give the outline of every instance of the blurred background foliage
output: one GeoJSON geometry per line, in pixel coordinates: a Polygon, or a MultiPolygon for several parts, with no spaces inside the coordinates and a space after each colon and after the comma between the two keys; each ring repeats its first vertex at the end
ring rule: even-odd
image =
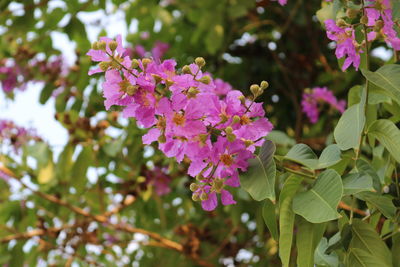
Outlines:
{"type": "MultiPolygon", "coordinates": [[[[270,0],[160,0],[64,0],[30,0],[16,1],[0,0],[0,65],[13,64],[18,67],[18,86],[35,82],[42,85],[40,99],[31,99],[42,104],[55,97],[56,120],[69,132],[63,148],[54,148],[45,140],[32,140],[16,150],[10,150],[1,145],[0,170],[0,264],[11,266],[160,266],[209,266],[216,265],[239,266],[280,266],[276,244],[266,229],[262,216],[262,205],[254,201],[241,189],[234,191],[238,205],[222,207],[211,213],[204,212],[199,205],[191,200],[190,180],[186,175],[186,164],[176,164],[174,160],[163,157],[155,147],[143,146],[141,140],[144,130],[138,128],[133,120],[122,120],[117,109],[105,113],[99,77],[89,77],[87,73],[92,63],[86,53],[98,36],[114,37],[120,33],[125,34],[127,46],[141,45],[149,52],[157,41],[170,44],[164,58],[175,58],[180,66],[190,63],[199,55],[205,58],[209,72],[247,93],[250,85],[267,79],[271,86],[263,96],[266,110],[277,131],[270,134],[282,155],[297,140],[308,144],[319,152],[325,144],[332,142],[331,133],[339,114],[325,112],[318,124],[312,125],[302,115],[300,103],[303,89],[316,86],[329,86],[339,98],[346,99],[346,92],[352,85],[361,83],[361,77],[351,70],[345,75],[340,71],[336,57],[316,14],[322,5],[320,0],[291,0],[285,8],[270,0]],[[141,229],[163,236],[149,239],[141,229]],[[66,55],[61,47],[72,47],[75,53],[66,55]],[[112,24],[106,18],[113,18],[119,22],[112,24]],[[56,48],[55,41],[64,43],[56,48]],[[50,65],[58,59],[62,63],[50,65]]],[[[7,92],[8,101],[12,101],[15,94],[23,94],[22,90],[7,92]]],[[[372,56],[372,67],[383,60],[372,56]]]]}

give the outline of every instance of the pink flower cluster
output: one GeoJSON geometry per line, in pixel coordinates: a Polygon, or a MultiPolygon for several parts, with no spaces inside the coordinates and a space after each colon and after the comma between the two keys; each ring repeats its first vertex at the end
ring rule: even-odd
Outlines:
{"type": "Polygon", "coordinates": [[[311,123],[316,123],[319,118],[319,109],[322,103],[327,103],[333,108],[337,110],[342,113],[345,111],[346,101],[342,100],[338,101],[331,91],[325,87],[319,88],[321,87],[316,87],[310,91],[303,93],[302,105],[303,111],[309,119],[311,123]]]}
{"type": "MultiPolygon", "coordinates": [[[[400,39],[394,27],[395,25],[392,15],[392,8],[390,0],[371,0],[369,5],[364,8],[364,12],[361,10],[349,10],[349,14],[354,14],[354,16],[361,14],[366,15],[361,17],[360,22],[367,26],[367,41],[370,42],[381,36],[393,49],[397,51],[400,50],[400,39]]],[[[345,60],[341,70],[345,71],[351,64],[358,70],[360,63],[360,55],[364,51],[360,48],[366,43],[364,42],[360,44],[355,40],[355,25],[347,24],[344,20],[340,20],[338,23],[332,19],[327,19],[325,23],[328,38],[336,42],[336,53],[337,58],[341,58],[345,57],[345,60]]]]}
{"type": "Polygon", "coordinates": [[[0,119],[0,144],[5,144],[9,145],[13,147],[15,153],[18,153],[20,148],[32,140],[40,140],[36,133],[33,129],[29,129],[16,125],[13,121],[0,119]]]}
{"type": "Polygon", "coordinates": [[[390,0],[374,0],[375,3],[368,6],[365,10],[368,21],[367,26],[374,27],[374,31],[370,33],[369,39],[373,40],[378,37],[379,32],[387,44],[391,45],[394,50],[399,51],[400,49],[400,38],[398,38],[396,30],[394,28],[395,23],[393,21],[392,12],[392,8],[390,0]]]}
{"type": "Polygon", "coordinates": [[[156,166],[153,170],[146,170],[144,174],[145,174],[146,180],[146,184],[151,186],[154,187],[156,194],[160,196],[168,194],[171,190],[169,186],[169,185],[171,181],[171,177],[170,176],[166,174],[166,170],[167,169],[156,166]]]}
{"type": "Polygon", "coordinates": [[[261,104],[253,101],[268,86],[265,81],[260,85],[252,85],[253,100],[247,99],[240,91],[234,90],[227,84],[220,80],[214,80],[209,74],[202,71],[205,61],[201,58],[197,58],[194,64],[183,67],[181,72],[176,71],[176,61],[169,59],[161,62],[147,58],[141,59],[133,59],[124,55],[125,50],[122,46],[121,37],[117,36],[116,41],[102,36],[100,42],[96,42],[91,50],[87,53],[94,61],[99,62],[99,68],[90,71],[89,74],[105,71],[105,81],[103,85],[106,110],[115,105],[123,107],[123,116],[135,118],[138,124],[150,130],[143,137],[143,143],[148,145],[157,140],[159,149],[168,157],[175,157],[178,163],[184,160],[190,163],[188,170],[189,175],[196,178],[198,182],[191,185],[194,201],[200,201],[204,210],[210,211],[216,208],[218,202],[216,196],[220,193],[222,205],[236,204],[226,186],[236,187],[240,185],[238,173],[238,169],[245,171],[248,166],[248,159],[252,158],[256,147],[261,146],[264,141],[264,137],[272,130],[273,126],[264,116],[265,112],[261,104]]]}
{"type": "Polygon", "coordinates": [[[3,66],[0,66],[0,75],[1,87],[5,93],[9,93],[14,90],[13,89],[17,88],[21,90],[23,90],[27,87],[25,83],[20,83],[18,79],[20,76],[24,74],[24,70],[17,64],[12,60],[2,60],[0,63],[3,66]]]}

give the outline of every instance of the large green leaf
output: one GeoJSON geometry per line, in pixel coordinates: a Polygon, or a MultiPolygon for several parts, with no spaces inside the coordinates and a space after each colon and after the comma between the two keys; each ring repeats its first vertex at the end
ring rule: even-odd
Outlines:
{"type": "Polygon", "coordinates": [[[350,195],[365,191],[372,191],[374,190],[373,186],[373,182],[371,176],[361,173],[351,173],[351,174],[345,176],[343,179],[344,194],[346,195],[350,195]]]}
{"type": "Polygon", "coordinates": [[[394,267],[400,267],[400,233],[396,233],[392,238],[392,261],[394,265],[394,267]]]}
{"type": "Polygon", "coordinates": [[[298,250],[297,259],[297,263],[299,267],[314,267],[314,256],[315,250],[320,241],[322,237],[326,227],[326,223],[313,224],[307,221],[300,217],[299,216],[296,240],[297,252],[298,250]]]}
{"type": "Polygon", "coordinates": [[[372,168],[371,164],[366,161],[362,159],[358,159],[356,162],[356,167],[358,171],[359,172],[364,174],[370,176],[373,182],[373,186],[376,191],[379,192],[381,191],[381,183],[383,183],[383,180],[381,180],[376,171],[372,168]]]}
{"type": "Polygon", "coordinates": [[[72,184],[78,192],[82,191],[87,182],[87,178],[86,174],[89,167],[93,162],[93,152],[92,147],[88,146],[82,148],[82,150],[77,158],[75,163],[71,171],[71,178],[72,176],[71,182],[72,184]]]}
{"type": "Polygon", "coordinates": [[[370,82],[379,87],[385,90],[390,97],[394,100],[400,103],[400,65],[390,64],[389,65],[385,65],[377,70],[376,72],[372,72],[364,69],[362,69],[362,73],[370,82]]]}
{"type": "Polygon", "coordinates": [[[279,240],[279,239],[276,214],[275,209],[275,204],[271,201],[267,198],[264,202],[263,211],[262,209],[262,214],[264,221],[270,232],[272,237],[277,241],[279,240]]]}
{"type": "Polygon", "coordinates": [[[350,256],[352,250],[356,249],[356,251],[361,250],[359,254],[364,256],[362,258],[366,264],[364,265],[347,265],[350,266],[381,266],[383,267],[388,266],[392,266],[391,257],[391,253],[386,245],[372,226],[356,218],[351,226],[351,228],[353,237],[350,243],[348,259],[350,260],[350,256]],[[376,259],[379,264],[377,265],[371,265],[374,261],[370,262],[371,258],[371,256],[376,259]],[[368,258],[366,255],[369,255],[368,258]]]}
{"type": "Polygon", "coordinates": [[[319,160],[315,153],[314,153],[310,147],[304,144],[297,144],[291,148],[284,158],[287,160],[293,161],[297,163],[301,164],[313,170],[317,169],[321,169],[329,167],[337,163],[341,160],[341,154],[340,150],[336,144],[333,144],[325,148],[321,154],[319,160]]]}
{"type": "Polygon", "coordinates": [[[364,107],[365,103],[359,103],[352,106],[345,111],[342,115],[334,131],[334,136],[336,141],[338,145],[341,150],[346,150],[352,148],[356,148],[359,144],[362,132],[366,121],[364,111],[364,107]]]}
{"type": "Polygon", "coordinates": [[[275,186],[276,166],[273,157],[276,148],[273,142],[266,140],[260,150],[259,155],[249,161],[249,167],[247,172],[243,173],[240,178],[242,187],[249,193],[254,200],[259,201],[263,200],[267,198],[274,202],[275,200],[275,186]]]}
{"type": "Polygon", "coordinates": [[[294,224],[295,214],[292,209],[292,200],[300,185],[303,178],[296,176],[290,176],[285,182],[279,197],[279,228],[280,232],[279,239],[279,255],[281,259],[283,266],[289,266],[291,250],[292,243],[293,237],[293,230],[294,224]]]}
{"type": "Polygon", "coordinates": [[[355,248],[350,248],[346,259],[346,266],[350,266],[371,267],[378,267],[376,266],[383,267],[388,265],[382,265],[382,262],[377,258],[361,249],[355,248]]]}
{"type": "Polygon", "coordinates": [[[318,177],[313,187],[309,190],[305,192],[302,192],[296,195],[293,200],[293,209],[295,213],[300,215],[310,222],[315,223],[320,223],[336,219],[340,217],[339,213],[337,211],[337,207],[343,194],[343,187],[341,178],[336,171],[329,169],[321,173],[318,177]]]}
{"type": "Polygon", "coordinates": [[[372,123],[368,129],[368,134],[378,139],[381,144],[388,150],[396,161],[400,163],[400,131],[393,122],[389,120],[381,119],[372,123]]]}

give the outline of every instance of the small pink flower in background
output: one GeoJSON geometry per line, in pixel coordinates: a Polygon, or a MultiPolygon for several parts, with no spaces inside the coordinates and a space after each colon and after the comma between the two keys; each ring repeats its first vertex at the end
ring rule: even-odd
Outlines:
{"type": "Polygon", "coordinates": [[[18,153],[21,147],[29,142],[33,140],[41,140],[36,133],[35,129],[30,129],[22,127],[16,125],[13,121],[0,119],[0,144],[5,144],[12,147],[15,153],[18,153]]]}
{"type": "Polygon", "coordinates": [[[13,60],[7,59],[8,60],[4,60],[0,61],[1,66],[0,69],[0,78],[1,86],[3,90],[5,93],[9,93],[13,91],[14,89],[25,90],[27,84],[19,82],[19,77],[23,77],[24,73],[23,69],[13,60]]]}
{"type": "Polygon", "coordinates": [[[343,100],[338,101],[336,97],[333,95],[332,91],[328,90],[329,89],[325,87],[319,88],[321,87],[316,87],[311,90],[311,92],[307,92],[303,93],[302,105],[303,111],[309,119],[311,123],[316,123],[319,118],[319,110],[322,104],[327,103],[333,108],[337,110],[341,113],[345,112],[346,102],[347,101],[343,100]]]}
{"type": "Polygon", "coordinates": [[[170,176],[165,173],[165,168],[156,167],[152,170],[146,170],[145,173],[146,180],[146,184],[153,186],[155,190],[156,194],[160,196],[165,195],[171,192],[170,184],[172,180],[170,176]]]}

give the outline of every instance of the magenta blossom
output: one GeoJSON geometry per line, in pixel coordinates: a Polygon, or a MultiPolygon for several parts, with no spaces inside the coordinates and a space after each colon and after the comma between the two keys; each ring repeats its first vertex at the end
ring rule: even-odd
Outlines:
{"type": "Polygon", "coordinates": [[[342,100],[338,101],[331,91],[330,91],[325,87],[319,88],[321,87],[316,87],[311,90],[311,92],[304,92],[303,97],[302,103],[303,111],[309,119],[311,123],[316,123],[319,118],[319,109],[322,104],[326,103],[330,105],[333,109],[337,110],[342,113],[345,111],[346,101],[342,100]]]}

